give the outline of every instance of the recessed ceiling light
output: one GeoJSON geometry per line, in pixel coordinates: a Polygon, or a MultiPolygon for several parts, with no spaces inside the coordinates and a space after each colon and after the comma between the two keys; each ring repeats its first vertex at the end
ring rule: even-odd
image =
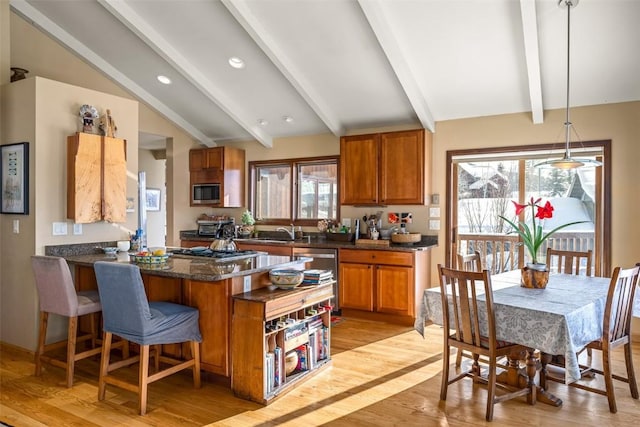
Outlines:
{"type": "Polygon", "coordinates": [[[157,78],[158,81],[166,85],[168,85],[172,83],[171,79],[169,77],[162,75],[158,75],[157,78]]]}
{"type": "Polygon", "coordinates": [[[288,123],[290,123],[294,121],[294,119],[290,116],[283,116],[282,120],[288,123]]]}
{"type": "Polygon", "coordinates": [[[245,64],[243,60],[237,57],[230,57],[228,61],[230,66],[237,69],[241,69],[245,67],[245,64]]]}
{"type": "Polygon", "coordinates": [[[268,125],[268,121],[264,119],[259,119],[258,122],[259,125],[264,126],[268,125]]]}

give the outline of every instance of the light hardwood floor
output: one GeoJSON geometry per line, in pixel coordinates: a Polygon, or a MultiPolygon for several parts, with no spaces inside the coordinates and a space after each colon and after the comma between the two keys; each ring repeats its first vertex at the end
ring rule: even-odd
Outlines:
{"type": "MultiPolygon", "coordinates": [[[[447,402],[439,401],[441,373],[442,329],[437,326],[427,326],[425,339],[411,328],[355,319],[346,319],[332,330],[333,366],[267,407],[235,398],[229,388],[206,381],[200,390],[193,389],[190,373],[173,375],[149,386],[148,414],[142,418],[136,414],[136,394],[108,386],[106,401],[97,401],[98,360],[81,361],[77,364],[74,388],[68,389],[62,386],[64,371],[46,364],[41,378],[34,377],[32,354],[4,345],[0,347],[0,421],[15,426],[206,426],[314,426],[414,426],[529,425],[533,426],[560,425],[601,426],[616,425],[637,425],[640,414],[640,401],[632,399],[626,384],[615,380],[618,414],[610,414],[606,397],[552,383],[549,389],[565,402],[559,409],[541,403],[530,407],[523,398],[496,404],[493,423],[485,423],[486,390],[481,386],[472,386],[470,381],[459,382],[450,387],[447,402]]],[[[635,370],[640,373],[640,343],[634,343],[635,370]]],[[[616,351],[614,370],[625,369],[621,351],[616,351]]],[[[135,378],[138,370],[133,366],[127,374],[135,378]]],[[[600,354],[593,357],[598,362],[600,354]]]]}

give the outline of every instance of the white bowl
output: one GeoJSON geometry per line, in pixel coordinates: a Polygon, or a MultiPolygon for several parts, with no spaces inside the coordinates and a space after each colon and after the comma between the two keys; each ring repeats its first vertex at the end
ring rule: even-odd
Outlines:
{"type": "Polygon", "coordinates": [[[102,249],[104,253],[110,255],[114,255],[117,253],[118,249],[117,247],[103,247],[102,249]]]}

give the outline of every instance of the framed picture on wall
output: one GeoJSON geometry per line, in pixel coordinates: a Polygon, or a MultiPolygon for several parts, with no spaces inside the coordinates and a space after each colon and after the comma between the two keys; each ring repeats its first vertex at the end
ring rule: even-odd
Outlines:
{"type": "Polygon", "coordinates": [[[146,188],[146,207],[147,211],[160,211],[161,191],[160,189],[150,188],[146,188]]]}
{"type": "Polygon", "coordinates": [[[1,184],[0,201],[0,213],[13,214],[28,214],[29,204],[29,146],[28,142],[22,142],[20,143],[2,145],[0,148],[0,176],[2,180],[1,184]]]}

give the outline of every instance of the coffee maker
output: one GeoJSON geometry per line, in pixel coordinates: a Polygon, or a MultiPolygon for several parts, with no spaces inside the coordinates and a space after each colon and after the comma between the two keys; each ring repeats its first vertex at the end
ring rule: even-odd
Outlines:
{"type": "Polygon", "coordinates": [[[214,220],[197,220],[197,226],[198,224],[197,232],[198,236],[207,237],[212,237],[218,239],[229,239],[236,238],[235,218],[228,218],[228,219],[214,220]]]}

